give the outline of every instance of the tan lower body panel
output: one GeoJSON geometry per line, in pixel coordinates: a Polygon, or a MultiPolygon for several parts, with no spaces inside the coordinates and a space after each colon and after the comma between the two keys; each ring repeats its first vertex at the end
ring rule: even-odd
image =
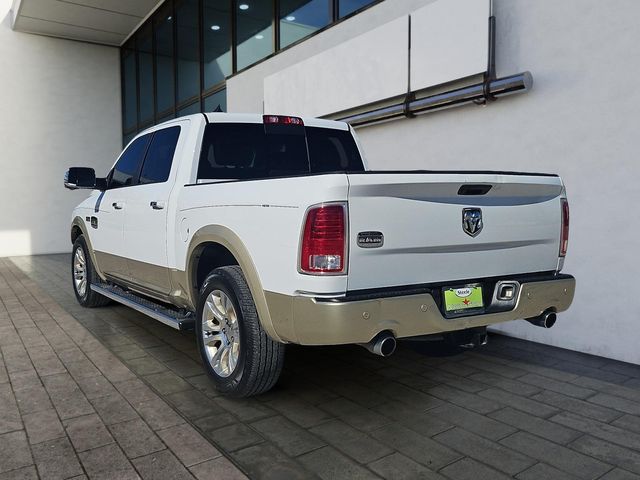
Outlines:
{"type": "Polygon", "coordinates": [[[195,306],[191,302],[184,289],[186,282],[186,272],[175,270],[98,251],[94,251],[96,262],[103,277],[139,293],[167,303],[171,303],[179,307],[195,310],[195,306]]]}
{"type": "Polygon", "coordinates": [[[481,326],[486,326],[513,320],[534,317],[549,309],[559,312],[567,310],[572,302],[575,290],[575,279],[571,277],[562,277],[557,279],[526,283],[522,282],[515,308],[511,311],[449,319],[443,317],[433,297],[429,293],[359,301],[339,302],[318,301],[312,297],[290,296],[265,291],[271,316],[281,338],[292,343],[307,345],[332,345],[368,342],[381,331],[390,331],[399,338],[441,333],[481,326]]]}
{"type": "Polygon", "coordinates": [[[101,251],[93,250],[93,253],[95,257],[94,265],[98,267],[100,272],[104,275],[108,275],[120,278],[128,278],[128,266],[125,258],[101,251]]]}

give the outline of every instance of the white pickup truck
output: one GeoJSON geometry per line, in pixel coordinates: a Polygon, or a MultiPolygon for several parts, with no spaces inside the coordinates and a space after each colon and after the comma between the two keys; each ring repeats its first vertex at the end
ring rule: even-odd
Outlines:
{"type": "Polygon", "coordinates": [[[194,329],[204,365],[220,392],[243,397],[263,392],[274,386],[283,367],[285,343],[308,345],[362,344],[378,355],[391,355],[398,339],[448,338],[470,346],[485,341],[487,325],[523,318],[540,327],[552,326],[557,313],[570,308],[575,288],[575,278],[561,273],[568,243],[569,211],[562,180],[556,175],[505,172],[397,171],[369,171],[351,126],[341,122],[274,115],[208,113],[171,120],[140,133],[128,145],[105,178],[96,178],[93,168],[70,168],[65,177],[65,187],[95,190],[73,212],[71,227],[73,285],[79,303],[90,308],[116,300],[177,329],[194,329]]]}

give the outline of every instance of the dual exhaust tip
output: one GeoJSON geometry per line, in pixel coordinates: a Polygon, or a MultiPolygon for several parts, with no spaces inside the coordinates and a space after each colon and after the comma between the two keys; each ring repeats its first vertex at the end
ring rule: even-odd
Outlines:
{"type": "MultiPolygon", "coordinates": [[[[396,338],[389,332],[381,332],[369,342],[361,345],[372,353],[383,357],[387,357],[391,355],[395,352],[397,344],[396,338]]],[[[551,310],[547,310],[537,317],[533,317],[526,319],[529,323],[542,328],[549,328],[553,327],[557,319],[557,315],[555,311],[551,310]]],[[[480,344],[482,345],[486,344],[486,333],[484,337],[485,340],[480,344]]]]}

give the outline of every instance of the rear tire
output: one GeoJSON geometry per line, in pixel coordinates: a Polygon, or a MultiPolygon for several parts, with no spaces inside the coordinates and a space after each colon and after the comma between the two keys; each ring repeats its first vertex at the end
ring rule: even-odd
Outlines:
{"type": "Polygon", "coordinates": [[[198,345],[205,369],[218,390],[225,395],[237,397],[246,397],[266,392],[274,386],[280,375],[283,368],[285,345],[271,339],[262,328],[249,287],[239,266],[228,266],[214,269],[206,279],[201,288],[198,302],[196,330],[198,345]]]}
{"type": "Polygon", "coordinates": [[[108,304],[111,300],[97,293],[91,289],[91,285],[101,282],[91,262],[91,257],[83,235],[80,235],[75,241],[73,246],[71,260],[71,267],[72,283],[78,303],[84,307],[91,308],[103,306],[108,304]]]}

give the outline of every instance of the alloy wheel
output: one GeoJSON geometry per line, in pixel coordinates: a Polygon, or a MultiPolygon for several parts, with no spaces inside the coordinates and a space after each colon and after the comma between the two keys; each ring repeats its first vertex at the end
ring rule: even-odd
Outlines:
{"type": "Polygon", "coordinates": [[[207,297],[204,307],[201,320],[204,346],[207,358],[214,372],[221,377],[227,377],[231,375],[237,366],[240,350],[240,338],[238,318],[236,310],[230,297],[224,292],[220,290],[213,290],[207,297]]]}

